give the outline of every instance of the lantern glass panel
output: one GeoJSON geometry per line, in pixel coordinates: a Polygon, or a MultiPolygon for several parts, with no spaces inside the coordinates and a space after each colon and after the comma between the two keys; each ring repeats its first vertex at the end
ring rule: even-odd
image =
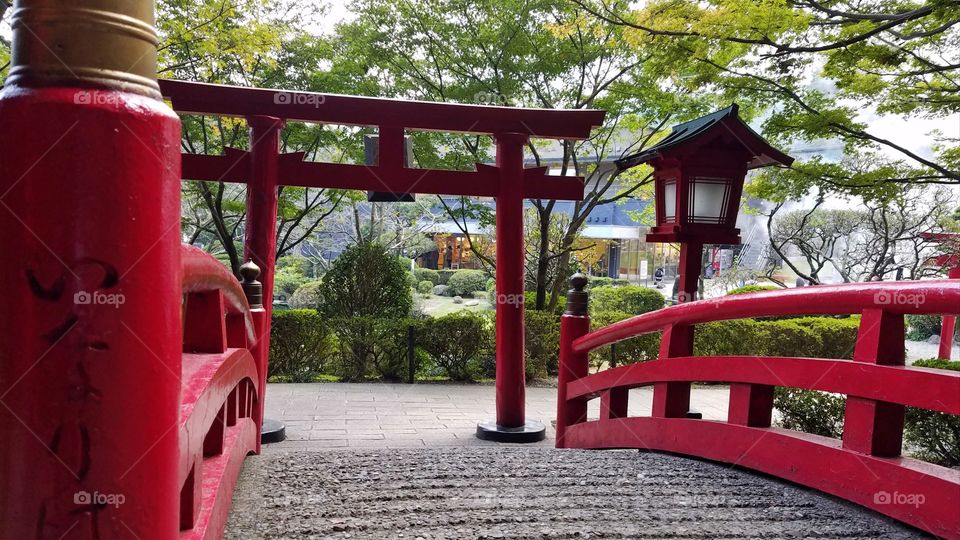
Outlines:
{"type": "Polygon", "coordinates": [[[675,221],[676,215],[676,203],[677,185],[675,179],[669,179],[664,182],[663,195],[664,221],[669,222],[675,221]]]}
{"type": "Polygon", "coordinates": [[[731,182],[725,178],[709,177],[692,177],[689,186],[689,198],[688,221],[692,223],[698,223],[721,224],[725,222],[730,194],[731,182]]]}

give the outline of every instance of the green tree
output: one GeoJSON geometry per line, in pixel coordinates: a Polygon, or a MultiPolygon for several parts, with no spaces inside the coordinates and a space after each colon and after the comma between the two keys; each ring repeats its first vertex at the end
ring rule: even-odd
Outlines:
{"type": "Polygon", "coordinates": [[[656,0],[644,3],[641,9],[625,10],[620,0],[573,0],[602,21],[625,29],[624,37],[639,49],[658,51],[651,63],[660,67],[678,89],[722,94],[729,101],[741,101],[769,113],[763,124],[764,134],[782,147],[803,141],[839,140],[844,144],[844,159],[835,163],[818,157],[796,162],[791,169],[766,170],[750,186],[752,194],[776,201],[801,198],[814,185],[830,192],[874,198],[896,197],[902,184],[960,184],[960,140],[933,132],[931,153],[913,151],[908,130],[896,140],[879,136],[864,122],[865,112],[881,116],[900,115],[905,123],[914,118],[945,119],[960,112],[960,52],[955,45],[960,35],[960,4],[955,0],[910,1],[780,0],[757,2],[746,0],[656,0]]]}
{"type": "MultiPolygon", "coordinates": [[[[530,142],[526,152],[536,165],[547,165],[542,156],[546,148],[555,148],[562,158],[552,165],[562,173],[584,176],[587,180],[584,200],[577,202],[564,229],[555,232],[556,202],[544,200],[533,201],[537,218],[531,277],[539,308],[553,305],[562,291],[579,231],[595,206],[643,195],[650,179],[649,170],[637,169],[625,174],[610,166],[609,161],[647,145],[669,121],[704,108],[659,84],[660,76],[645,67],[650,53],[633,48],[624,38],[622,28],[598,22],[573,3],[550,0],[460,0],[411,3],[401,0],[357,0],[353,5],[357,18],[338,27],[336,41],[341,44],[334,69],[357,74],[364,67],[356,88],[358,92],[374,89],[389,96],[493,105],[577,109],[598,108],[608,111],[606,123],[588,141],[530,142]]],[[[487,137],[414,133],[414,153],[419,166],[463,169],[492,158],[492,141],[487,137]]],[[[482,226],[493,219],[488,208],[463,200],[457,206],[443,204],[467,236],[466,219],[479,219],[482,226]]],[[[475,254],[490,267],[495,262],[478,250],[475,254]]]]}
{"type": "MultiPolygon", "coordinates": [[[[162,0],[158,5],[158,28],[162,39],[159,58],[159,76],[194,81],[307,90],[319,83],[323,76],[316,66],[331,55],[330,45],[307,30],[324,12],[316,3],[303,0],[228,2],[221,0],[162,0]]],[[[183,230],[189,242],[198,244],[223,257],[236,272],[241,262],[241,247],[238,240],[246,215],[244,186],[223,182],[186,182],[183,191],[183,230]]],[[[295,248],[313,235],[325,218],[337,210],[347,195],[343,190],[281,187],[279,191],[276,257],[295,253],[295,248]]],[[[249,145],[246,122],[232,118],[184,116],[182,147],[188,153],[219,154],[230,148],[247,149],[249,145]]],[[[282,132],[282,152],[305,152],[306,159],[327,158],[336,154],[335,143],[343,138],[340,130],[291,122],[282,132]]],[[[353,132],[352,142],[356,143],[358,134],[353,132]]]]}
{"type": "Polygon", "coordinates": [[[393,318],[406,317],[412,305],[412,295],[407,271],[397,257],[389,254],[382,245],[364,242],[348,248],[335,260],[331,268],[325,275],[319,290],[322,313],[329,318],[362,317],[393,318]]]}

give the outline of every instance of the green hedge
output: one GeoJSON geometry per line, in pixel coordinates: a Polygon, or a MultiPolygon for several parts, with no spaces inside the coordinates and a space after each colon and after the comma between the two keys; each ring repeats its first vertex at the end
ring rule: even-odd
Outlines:
{"type": "Polygon", "coordinates": [[[486,274],[480,270],[465,270],[457,270],[450,278],[447,283],[450,289],[451,295],[458,296],[467,296],[472,294],[476,291],[481,291],[485,290],[487,279],[486,274]]]}
{"type": "Polygon", "coordinates": [[[335,338],[316,310],[308,309],[295,309],[274,312],[272,318],[268,377],[282,378],[291,382],[312,382],[316,376],[324,373],[335,349],[335,338]]]}
{"type": "Polygon", "coordinates": [[[859,317],[840,319],[829,317],[804,317],[790,319],[768,320],[743,319],[702,324],[695,327],[694,338],[694,353],[699,356],[780,356],[851,359],[859,325],[859,317]]]}
{"type": "Polygon", "coordinates": [[[437,366],[441,367],[452,380],[469,381],[474,379],[480,374],[483,357],[493,353],[493,330],[487,318],[468,311],[463,311],[440,317],[423,320],[418,328],[416,340],[418,346],[426,352],[437,366]]]}
{"type": "MultiPolygon", "coordinates": [[[[618,366],[656,359],[659,352],[661,337],[661,332],[657,332],[636,337],[616,343],[616,362],[618,366]]],[[[591,331],[607,326],[634,316],[628,313],[613,311],[599,312],[591,318],[591,331]]],[[[610,356],[610,347],[604,347],[591,352],[589,356],[589,362],[594,371],[598,371],[609,364],[610,356]]]]}
{"type": "Polygon", "coordinates": [[[594,314],[606,311],[613,311],[636,315],[660,309],[665,306],[665,298],[658,290],[639,286],[624,286],[622,287],[603,287],[590,290],[590,313],[594,314]]]}
{"type": "Polygon", "coordinates": [[[602,276],[588,276],[588,287],[590,290],[603,287],[617,287],[630,285],[630,281],[623,279],[606,277],[602,276]]]}
{"type": "Polygon", "coordinates": [[[433,269],[423,268],[417,268],[414,270],[414,274],[418,283],[425,281],[429,281],[434,285],[440,284],[440,275],[438,271],[433,269]]]}
{"type": "Polygon", "coordinates": [[[331,319],[329,323],[337,335],[339,347],[338,361],[332,371],[343,380],[348,382],[361,381],[374,377],[392,381],[401,380],[406,372],[406,334],[408,325],[417,324],[415,320],[403,318],[350,317],[346,318],[331,319]]]}
{"type": "Polygon", "coordinates": [[[548,376],[555,376],[558,372],[558,362],[560,331],[559,317],[551,312],[539,310],[525,311],[525,343],[526,347],[525,368],[527,381],[548,376]]]}
{"type": "Polygon", "coordinates": [[[425,296],[429,296],[431,293],[434,286],[433,282],[429,280],[423,280],[418,283],[416,288],[418,293],[425,296]]]}
{"type": "Polygon", "coordinates": [[[740,287],[735,288],[727,292],[726,295],[734,295],[766,291],[783,290],[779,287],[770,285],[745,285],[740,287]]]}
{"type": "Polygon", "coordinates": [[[438,270],[438,283],[436,284],[443,285],[448,285],[450,278],[458,271],[456,270],[447,269],[438,270]]]}

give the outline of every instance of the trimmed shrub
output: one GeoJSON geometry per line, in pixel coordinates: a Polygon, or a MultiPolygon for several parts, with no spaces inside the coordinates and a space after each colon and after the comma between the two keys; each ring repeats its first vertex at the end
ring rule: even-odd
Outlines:
{"type": "Polygon", "coordinates": [[[592,276],[588,276],[588,289],[592,290],[596,288],[612,286],[613,278],[608,277],[592,276]]]}
{"type": "Polygon", "coordinates": [[[764,355],[766,350],[764,341],[766,337],[760,328],[764,323],[750,319],[738,319],[740,320],[720,321],[696,325],[694,331],[694,353],[698,356],[727,356],[750,355],[764,355]]]}
{"type": "Polygon", "coordinates": [[[851,359],[859,325],[859,317],[840,319],[828,317],[806,317],[793,319],[771,320],[744,319],[715,322],[697,325],[694,332],[695,354],[701,356],[730,356],[745,355],[768,356],[794,356],[845,359],[851,359]]]}
{"type": "Polygon", "coordinates": [[[447,269],[438,270],[438,283],[436,284],[443,285],[448,285],[450,278],[458,271],[456,270],[447,269]]]}
{"type": "Polygon", "coordinates": [[[823,341],[818,333],[808,327],[804,327],[792,320],[781,320],[777,321],[761,321],[759,327],[761,331],[759,338],[763,350],[762,354],[766,356],[807,357],[817,357],[823,350],[823,341]]]}
{"type": "Polygon", "coordinates": [[[777,423],[780,427],[829,437],[838,438],[842,437],[843,429],[843,420],[846,400],[845,396],[810,390],[777,387],[774,394],[774,406],[780,413],[780,417],[777,423]]]}
{"type": "Polygon", "coordinates": [[[432,294],[439,296],[450,296],[449,287],[446,285],[436,285],[431,289],[432,294]]]}
{"type": "Polygon", "coordinates": [[[734,295],[758,292],[767,291],[783,290],[779,287],[771,285],[745,285],[733,289],[727,292],[726,295],[734,295]]]}
{"type": "Polygon", "coordinates": [[[852,359],[860,323],[860,315],[846,318],[820,317],[806,317],[786,319],[811,330],[818,336],[821,342],[821,348],[814,356],[819,358],[852,359]]]}
{"type": "MultiPolygon", "coordinates": [[[[950,467],[960,466],[960,416],[910,407],[907,407],[904,437],[908,447],[916,458],[950,467]]],[[[960,371],[960,362],[937,359],[915,361],[913,367],[919,367],[960,371]]]]}
{"type": "Polygon", "coordinates": [[[425,268],[415,268],[414,273],[418,282],[428,281],[435,285],[440,284],[440,276],[438,271],[436,270],[425,268]]]}
{"type": "Polygon", "coordinates": [[[402,318],[351,317],[330,320],[330,325],[336,332],[339,344],[339,356],[335,371],[345,382],[362,381],[374,376],[393,381],[401,380],[406,370],[406,334],[408,325],[418,323],[412,319],[402,318]]]}
{"type": "MultiPolygon", "coordinates": [[[[662,332],[657,332],[636,337],[616,343],[616,361],[617,365],[631,364],[656,359],[659,353],[662,332]]],[[[595,330],[634,316],[625,312],[605,311],[591,317],[591,330],[595,330]]],[[[610,362],[610,347],[604,347],[590,353],[589,362],[594,371],[598,371],[610,362]]]]}
{"type": "Polygon", "coordinates": [[[328,327],[323,321],[317,311],[310,309],[274,311],[272,318],[268,377],[281,377],[291,382],[312,382],[316,375],[322,374],[335,349],[335,341],[328,327]]]}
{"type": "Polygon", "coordinates": [[[665,306],[665,299],[661,293],[654,289],[637,286],[626,286],[622,287],[603,287],[591,290],[590,299],[590,307],[591,313],[599,313],[605,311],[616,311],[636,315],[660,309],[665,306]]]}
{"type": "Polygon", "coordinates": [[[428,296],[431,294],[433,287],[433,283],[428,280],[423,280],[418,283],[417,288],[417,292],[424,296],[428,296]]]}
{"type": "Polygon", "coordinates": [[[437,318],[428,319],[423,322],[417,335],[417,345],[427,352],[436,365],[442,368],[451,379],[459,381],[471,381],[477,376],[483,356],[493,349],[493,333],[485,318],[467,311],[463,311],[437,318]]]}
{"type": "Polygon", "coordinates": [[[487,278],[486,274],[480,270],[458,270],[450,278],[447,284],[453,295],[460,296],[468,295],[478,290],[483,290],[486,284],[487,278]]]}
{"type": "Polygon", "coordinates": [[[315,310],[319,308],[321,301],[320,292],[321,280],[316,280],[305,283],[297,289],[289,299],[289,305],[291,309],[311,309],[315,310]]]}
{"type": "Polygon", "coordinates": [[[400,318],[407,316],[412,306],[412,296],[407,272],[395,255],[389,255],[383,246],[366,242],[349,247],[336,259],[324,278],[319,291],[322,299],[321,312],[329,318],[370,317],[400,318]]]}
{"type": "Polygon", "coordinates": [[[558,365],[560,321],[558,317],[552,313],[545,311],[531,310],[525,312],[525,338],[526,350],[525,367],[526,377],[528,381],[539,378],[556,375],[558,371],[558,365]]]}

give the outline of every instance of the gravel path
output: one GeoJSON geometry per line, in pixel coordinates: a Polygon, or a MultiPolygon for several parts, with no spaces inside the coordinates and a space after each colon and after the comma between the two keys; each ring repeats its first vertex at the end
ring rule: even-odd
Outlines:
{"type": "Polygon", "coordinates": [[[501,538],[545,539],[550,538],[916,538],[922,536],[879,515],[823,495],[730,467],[679,457],[628,450],[616,451],[557,450],[546,448],[450,448],[278,452],[248,458],[236,491],[225,539],[368,538],[372,539],[501,538]]]}

